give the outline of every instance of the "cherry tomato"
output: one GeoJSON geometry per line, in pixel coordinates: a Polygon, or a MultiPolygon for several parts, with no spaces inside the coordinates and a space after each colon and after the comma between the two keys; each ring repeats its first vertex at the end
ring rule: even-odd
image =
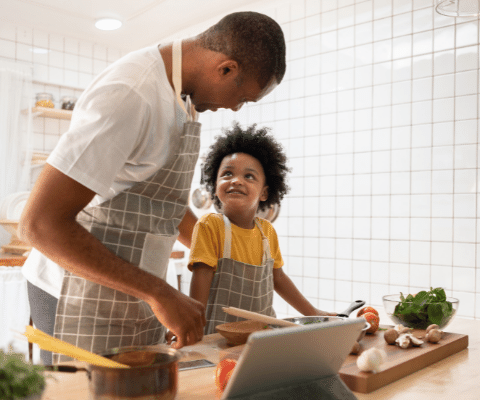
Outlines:
{"type": "Polygon", "coordinates": [[[215,382],[218,389],[222,392],[225,388],[233,372],[233,370],[237,363],[237,360],[227,358],[220,361],[217,365],[215,375],[215,382]]]}
{"type": "Polygon", "coordinates": [[[375,333],[379,328],[379,323],[380,321],[378,315],[377,315],[372,312],[367,312],[362,315],[362,317],[366,319],[366,321],[370,323],[370,328],[365,332],[370,333],[375,333]]]}
{"type": "Polygon", "coordinates": [[[379,316],[379,314],[377,310],[372,307],[368,306],[370,307],[365,307],[361,309],[357,312],[357,317],[359,317],[368,312],[374,313],[375,315],[379,316]]]}

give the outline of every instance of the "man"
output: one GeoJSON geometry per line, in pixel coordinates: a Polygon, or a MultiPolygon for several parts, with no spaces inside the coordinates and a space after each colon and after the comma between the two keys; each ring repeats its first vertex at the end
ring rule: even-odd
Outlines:
{"type": "MultiPolygon", "coordinates": [[[[179,42],[154,46],[128,54],[101,73],[84,92],[76,104],[69,131],[64,134],[37,181],[21,218],[19,230],[22,239],[35,247],[22,269],[27,280],[33,322],[39,329],[90,351],[99,352],[111,347],[155,344],[164,340],[165,327],[177,337],[176,348],[193,344],[202,339],[205,317],[203,305],[169,286],[164,280],[171,250],[176,238],[189,247],[196,218],[187,205],[194,168],[198,157],[200,124],[195,121],[195,113],[226,107],[237,112],[244,103],[258,101],[278,85],[285,74],[285,42],[280,26],[268,16],[252,12],[242,12],[229,15],[198,36],[179,42]]],[[[50,353],[41,352],[42,362],[51,363],[50,353]]],[[[55,355],[54,362],[62,360],[55,355]]]]}

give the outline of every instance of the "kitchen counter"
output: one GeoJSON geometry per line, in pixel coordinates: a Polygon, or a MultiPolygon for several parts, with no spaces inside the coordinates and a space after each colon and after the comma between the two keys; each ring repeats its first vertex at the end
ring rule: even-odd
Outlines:
{"type": "MultiPolygon", "coordinates": [[[[354,393],[359,400],[370,399],[387,399],[402,400],[411,399],[434,400],[452,398],[467,400],[479,399],[478,368],[480,361],[480,321],[460,318],[455,318],[445,331],[469,335],[469,347],[462,351],[417,372],[368,394],[354,393]]],[[[176,399],[181,400],[207,400],[218,399],[214,382],[214,367],[201,369],[181,371],[179,375],[179,390],[176,399]]],[[[48,385],[42,400],[88,400],[88,383],[85,372],[75,373],[50,373],[56,379],[48,379],[48,385]]],[[[207,358],[213,362],[218,363],[220,351],[226,348],[225,339],[217,333],[205,337],[200,343],[182,349],[187,359],[207,358]]],[[[384,321],[389,321],[385,315],[384,321]]]]}

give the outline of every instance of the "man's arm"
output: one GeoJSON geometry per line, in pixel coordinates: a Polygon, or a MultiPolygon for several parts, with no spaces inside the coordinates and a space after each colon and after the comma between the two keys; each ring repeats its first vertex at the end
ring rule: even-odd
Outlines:
{"type": "Polygon", "coordinates": [[[197,221],[197,217],[189,207],[187,207],[186,212],[179,226],[179,235],[178,239],[182,244],[188,248],[190,248],[191,244],[193,229],[197,221]]]}
{"type": "Polygon", "coordinates": [[[91,201],[95,193],[50,165],[46,164],[34,187],[23,212],[18,230],[21,238],[40,251],[65,269],[79,276],[94,282],[120,291],[146,301],[151,307],[160,322],[178,337],[177,348],[193,344],[203,337],[203,327],[206,323],[203,305],[176,290],[159,278],[140,269],[116,256],[76,221],[77,214],[91,201]]]}

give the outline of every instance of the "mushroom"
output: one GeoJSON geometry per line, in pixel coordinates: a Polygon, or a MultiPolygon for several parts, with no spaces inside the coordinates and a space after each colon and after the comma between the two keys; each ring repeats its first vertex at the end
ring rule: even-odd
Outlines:
{"type": "Polygon", "coordinates": [[[416,337],[412,334],[409,335],[413,346],[417,347],[421,346],[424,342],[420,339],[416,337]]]}
{"type": "Polygon", "coordinates": [[[389,329],[384,333],[384,337],[385,341],[389,344],[394,345],[396,340],[399,336],[399,332],[396,329],[392,328],[390,329],[389,329]]]}
{"type": "Polygon", "coordinates": [[[399,345],[399,347],[406,349],[406,348],[410,347],[412,343],[408,334],[404,333],[405,334],[402,334],[397,338],[395,342],[399,345]]]}
{"type": "Polygon", "coordinates": [[[410,333],[413,329],[413,328],[406,327],[400,324],[398,325],[397,325],[392,329],[394,329],[400,334],[406,333],[410,333]]]}
{"type": "Polygon", "coordinates": [[[432,329],[436,329],[439,330],[439,326],[436,324],[432,324],[428,326],[426,330],[426,334],[428,334],[432,329]]]}
{"type": "Polygon", "coordinates": [[[397,338],[395,342],[402,348],[407,348],[413,345],[417,347],[424,343],[422,340],[409,333],[403,333],[397,338]]]}
{"type": "Polygon", "coordinates": [[[386,354],[383,350],[375,348],[371,348],[361,353],[357,360],[357,366],[361,371],[370,372],[368,371],[376,372],[380,371],[381,364],[386,360],[386,354]]]}
{"type": "Polygon", "coordinates": [[[361,348],[361,347],[359,342],[355,342],[355,343],[352,348],[350,354],[354,354],[355,355],[359,353],[361,348]]]}
{"type": "Polygon", "coordinates": [[[426,336],[426,340],[432,343],[438,343],[440,340],[442,336],[443,332],[438,329],[434,328],[429,330],[426,336]]]}

